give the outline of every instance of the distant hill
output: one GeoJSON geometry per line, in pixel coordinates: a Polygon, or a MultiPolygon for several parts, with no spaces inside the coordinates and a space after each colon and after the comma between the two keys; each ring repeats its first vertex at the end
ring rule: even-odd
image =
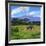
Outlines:
{"type": "Polygon", "coordinates": [[[40,17],[22,17],[18,19],[23,19],[25,21],[40,21],[40,17]]]}
{"type": "Polygon", "coordinates": [[[36,22],[40,21],[40,17],[32,17],[30,18],[12,18],[11,21],[16,21],[17,19],[23,21],[30,22],[35,21],[36,22]]]}
{"type": "Polygon", "coordinates": [[[20,19],[20,20],[29,22],[36,21],[34,22],[40,21],[40,17],[38,17],[28,16],[30,15],[26,16],[27,15],[20,17],[16,18],[12,18],[11,20],[13,21],[13,19],[15,20],[20,19]]]}

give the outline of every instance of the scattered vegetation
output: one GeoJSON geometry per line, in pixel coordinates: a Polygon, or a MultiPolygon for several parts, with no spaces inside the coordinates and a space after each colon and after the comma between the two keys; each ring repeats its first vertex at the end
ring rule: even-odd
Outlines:
{"type": "Polygon", "coordinates": [[[40,26],[38,25],[33,25],[33,29],[31,30],[26,28],[31,25],[17,25],[15,26],[11,26],[11,31],[10,38],[13,39],[31,39],[40,38],[40,26]]]}
{"type": "Polygon", "coordinates": [[[38,21],[39,22],[32,21],[34,22],[27,22],[28,19],[24,20],[26,19],[22,20],[24,19],[18,19],[16,18],[15,20],[15,18],[11,20],[11,30],[10,35],[10,39],[33,39],[40,38],[40,22],[38,21]],[[29,28],[26,27],[31,27],[29,28]],[[31,30],[31,28],[32,28],[32,29],[31,30]]]}

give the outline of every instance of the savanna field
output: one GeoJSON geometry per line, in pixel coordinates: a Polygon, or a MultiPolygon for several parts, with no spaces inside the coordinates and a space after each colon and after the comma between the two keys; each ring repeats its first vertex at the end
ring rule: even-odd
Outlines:
{"type": "Polygon", "coordinates": [[[31,25],[15,25],[13,26],[12,24],[11,28],[10,37],[10,39],[14,40],[12,39],[33,39],[40,38],[40,25],[32,25],[32,27],[32,29],[29,28],[28,30],[27,27],[31,26],[31,25]]]}

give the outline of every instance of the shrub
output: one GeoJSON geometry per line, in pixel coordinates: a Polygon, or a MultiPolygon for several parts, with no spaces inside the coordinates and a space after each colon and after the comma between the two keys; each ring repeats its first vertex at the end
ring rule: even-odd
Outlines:
{"type": "Polygon", "coordinates": [[[18,27],[12,27],[12,29],[11,30],[15,32],[18,32],[19,31],[18,27]]]}

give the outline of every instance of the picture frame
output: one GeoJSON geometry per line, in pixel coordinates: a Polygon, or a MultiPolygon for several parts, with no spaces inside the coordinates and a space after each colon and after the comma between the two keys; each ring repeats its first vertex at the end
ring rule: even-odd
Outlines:
{"type": "MultiPolygon", "coordinates": [[[[41,43],[45,43],[45,3],[44,2],[27,2],[27,1],[6,1],[6,37],[5,37],[5,45],[24,45],[24,44],[41,44],[41,43]],[[10,4],[11,6],[20,6],[21,5],[21,6],[33,6],[33,7],[41,7],[41,9],[42,11],[41,11],[41,17],[42,19],[41,19],[41,36],[40,37],[41,37],[41,39],[34,39],[33,41],[32,39],[28,39],[28,40],[25,39],[25,40],[22,40],[20,39],[20,40],[12,40],[10,41],[9,35],[11,34],[9,32],[10,32],[9,29],[11,25],[10,24],[12,22],[10,20],[11,19],[10,17],[12,16],[8,16],[11,15],[11,8],[9,8],[10,4]],[[17,43],[15,41],[17,41],[17,43]],[[40,41],[40,40],[42,40],[40,41]],[[10,41],[10,42],[9,41],[10,41]]],[[[36,13],[35,14],[36,14],[36,13]]]]}

